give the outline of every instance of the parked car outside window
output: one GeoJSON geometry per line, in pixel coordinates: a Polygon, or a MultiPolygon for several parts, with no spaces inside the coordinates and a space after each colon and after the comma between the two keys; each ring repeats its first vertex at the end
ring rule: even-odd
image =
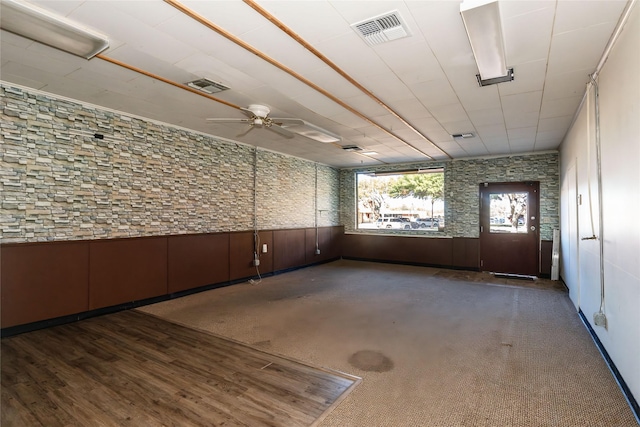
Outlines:
{"type": "Polygon", "coordinates": [[[417,218],[415,222],[418,224],[420,228],[437,228],[439,225],[439,220],[434,218],[417,218]]]}
{"type": "Polygon", "coordinates": [[[379,218],[376,224],[378,228],[391,229],[411,229],[411,224],[409,220],[405,218],[379,218]]]}

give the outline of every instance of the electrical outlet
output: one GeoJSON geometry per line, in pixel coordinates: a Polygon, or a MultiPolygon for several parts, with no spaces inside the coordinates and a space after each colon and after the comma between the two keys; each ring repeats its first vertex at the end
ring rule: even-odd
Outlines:
{"type": "Polygon", "coordinates": [[[318,247],[315,251],[316,256],[317,255],[320,255],[321,252],[319,248],[318,247]]]}
{"type": "Polygon", "coordinates": [[[594,324],[597,326],[607,327],[607,322],[605,313],[601,312],[596,312],[593,317],[594,319],[594,324]]]}
{"type": "Polygon", "coordinates": [[[256,266],[256,267],[260,265],[260,260],[257,258],[256,257],[253,261],[253,265],[256,266]]]}

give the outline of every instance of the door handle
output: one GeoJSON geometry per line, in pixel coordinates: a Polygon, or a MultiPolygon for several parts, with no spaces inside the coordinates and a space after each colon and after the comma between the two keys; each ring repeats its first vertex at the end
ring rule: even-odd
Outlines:
{"type": "Polygon", "coordinates": [[[536,229],[536,227],[532,225],[530,228],[531,231],[535,231],[536,229]]]}

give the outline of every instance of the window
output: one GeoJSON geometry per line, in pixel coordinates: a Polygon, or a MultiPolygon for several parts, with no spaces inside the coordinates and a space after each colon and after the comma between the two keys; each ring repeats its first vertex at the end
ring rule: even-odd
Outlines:
{"type": "Polygon", "coordinates": [[[378,230],[423,231],[438,231],[444,229],[444,174],[442,169],[419,170],[396,172],[357,173],[357,226],[358,230],[374,229],[378,230]]]}
{"type": "Polygon", "coordinates": [[[490,194],[490,233],[527,233],[527,217],[528,193],[524,192],[520,193],[494,193],[490,194]]]}

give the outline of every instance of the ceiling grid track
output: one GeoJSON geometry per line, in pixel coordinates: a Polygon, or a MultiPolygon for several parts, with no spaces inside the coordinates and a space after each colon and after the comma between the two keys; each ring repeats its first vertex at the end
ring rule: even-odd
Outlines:
{"type": "MultiPolygon", "coordinates": [[[[253,0],[242,0],[248,5],[265,18],[309,51],[353,85],[400,121],[411,130],[444,154],[450,159],[452,158],[449,154],[432,141],[419,130],[382,100],[343,70],[336,64],[287,26],[253,0]]],[[[406,144],[417,149],[410,143],[403,141],[406,144]]]]}
{"type": "Polygon", "coordinates": [[[414,146],[384,127],[374,121],[332,94],[304,77],[288,67],[272,58],[220,27],[188,8],[179,2],[174,0],[163,0],[168,4],[174,7],[183,13],[243,48],[254,54],[265,61],[285,72],[322,94],[347,110],[381,130],[429,159],[434,160],[433,157],[414,146]]]}
{"type": "Polygon", "coordinates": [[[182,89],[215,101],[236,109],[241,110],[242,107],[232,103],[213,96],[184,84],[178,83],[155,74],[139,68],[102,54],[96,54],[95,57],[130,70],[144,75],[182,89]]]}

